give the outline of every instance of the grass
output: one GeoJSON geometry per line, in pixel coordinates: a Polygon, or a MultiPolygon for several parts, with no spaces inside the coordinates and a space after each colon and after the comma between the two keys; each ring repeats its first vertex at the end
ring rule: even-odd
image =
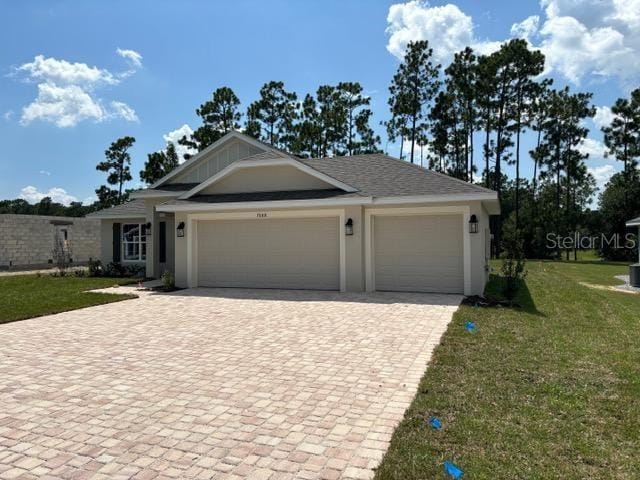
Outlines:
{"type": "MultiPolygon", "coordinates": [[[[465,479],[636,479],[640,470],[640,313],[640,296],[588,288],[578,283],[617,284],[614,276],[626,273],[626,265],[586,261],[574,263],[540,261],[528,263],[529,274],[518,298],[520,309],[460,307],[444,336],[422,381],[415,399],[394,434],[390,448],[376,474],[376,479],[444,479],[443,460],[452,460],[465,471],[465,479]],[[424,423],[433,414],[443,421],[443,428],[436,432],[424,423]],[[463,328],[469,318],[476,323],[478,330],[472,335],[463,328]]],[[[486,292],[497,292],[497,281],[494,277],[486,292]]]]}
{"type": "Polygon", "coordinates": [[[0,324],[45,315],[128,299],[136,297],[129,294],[108,294],[86,291],[93,289],[109,287],[115,284],[123,285],[135,282],[135,280],[119,278],[96,278],[71,276],[55,277],[46,274],[41,276],[35,275],[21,275],[0,277],[0,324]]]}

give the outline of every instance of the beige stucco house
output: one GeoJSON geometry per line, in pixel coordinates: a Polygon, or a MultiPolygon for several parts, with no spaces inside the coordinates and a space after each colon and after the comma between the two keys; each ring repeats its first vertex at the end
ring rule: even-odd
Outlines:
{"type": "Polygon", "coordinates": [[[231,132],[148,188],[133,193],[131,202],[90,215],[101,220],[102,262],[145,262],[147,275],[158,277],[166,270],[172,271],[179,287],[227,287],[335,290],[342,291],[406,291],[481,294],[488,276],[489,242],[489,216],[500,212],[496,192],[380,154],[316,159],[300,159],[237,132],[231,132]]]}

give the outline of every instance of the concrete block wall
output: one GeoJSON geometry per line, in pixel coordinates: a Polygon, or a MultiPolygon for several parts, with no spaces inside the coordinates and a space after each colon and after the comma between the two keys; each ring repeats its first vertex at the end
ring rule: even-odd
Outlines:
{"type": "Polygon", "coordinates": [[[71,248],[73,264],[80,264],[85,263],[91,258],[100,258],[100,220],[95,219],[49,216],[0,214],[0,268],[21,269],[35,267],[39,268],[47,266],[52,258],[52,251],[54,247],[54,240],[57,230],[63,228],[67,230],[68,234],[67,240],[71,248]],[[67,225],[55,225],[60,222],[73,222],[67,225]]]}

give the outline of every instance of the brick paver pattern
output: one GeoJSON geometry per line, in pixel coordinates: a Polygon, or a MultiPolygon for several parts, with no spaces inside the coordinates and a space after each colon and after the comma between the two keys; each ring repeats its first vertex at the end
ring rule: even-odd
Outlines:
{"type": "Polygon", "coordinates": [[[411,401],[432,352],[461,300],[460,296],[413,294],[353,294],[322,292],[197,289],[167,294],[143,294],[137,299],[0,325],[0,479],[170,479],[370,479],[386,450],[393,431],[411,401]]]}

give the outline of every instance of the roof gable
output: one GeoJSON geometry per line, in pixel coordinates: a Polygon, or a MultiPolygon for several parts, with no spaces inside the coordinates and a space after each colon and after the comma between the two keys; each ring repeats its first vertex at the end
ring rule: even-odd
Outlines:
{"type": "Polygon", "coordinates": [[[166,188],[167,185],[176,184],[187,184],[200,183],[222,170],[235,161],[262,153],[275,153],[279,151],[240,132],[231,131],[208,147],[195,155],[168,174],[150,186],[151,189],[166,188]]]}
{"type": "Polygon", "coordinates": [[[312,168],[298,160],[280,153],[270,154],[262,154],[236,161],[178,198],[187,199],[195,195],[236,194],[240,193],[313,190],[338,189],[348,192],[354,192],[358,190],[351,186],[317,170],[312,168]]]}

